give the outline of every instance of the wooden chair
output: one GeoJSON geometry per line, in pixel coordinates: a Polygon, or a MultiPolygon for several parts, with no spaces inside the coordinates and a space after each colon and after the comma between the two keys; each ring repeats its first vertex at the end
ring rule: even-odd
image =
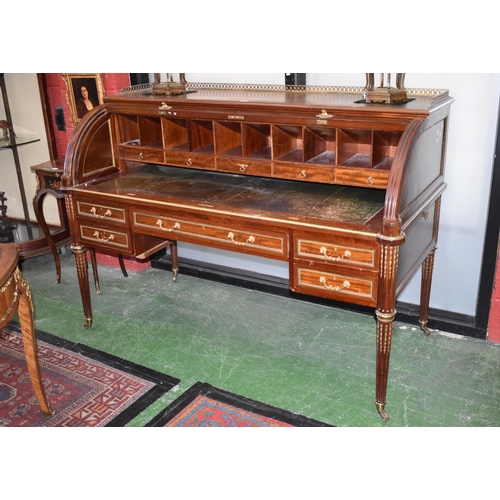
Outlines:
{"type": "Polygon", "coordinates": [[[34,322],[34,310],[30,286],[18,267],[18,256],[19,246],[13,243],[0,244],[0,328],[6,326],[12,319],[17,311],[21,328],[26,360],[31,381],[42,412],[47,415],[53,414],[43,386],[39,364],[34,322]]]}

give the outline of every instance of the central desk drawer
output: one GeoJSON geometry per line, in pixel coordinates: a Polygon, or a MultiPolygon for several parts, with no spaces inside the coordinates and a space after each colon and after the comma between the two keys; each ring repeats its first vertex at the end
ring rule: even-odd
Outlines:
{"type": "Polygon", "coordinates": [[[204,169],[215,170],[215,159],[213,154],[202,154],[194,152],[186,152],[171,150],[165,150],[165,162],[170,165],[188,167],[200,169],[204,169]]]}
{"type": "Polygon", "coordinates": [[[233,172],[239,174],[243,174],[263,176],[271,176],[272,172],[271,161],[252,161],[245,158],[234,159],[232,158],[217,158],[216,162],[217,168],[220,171],[233,172]]]}
{"type": "Polygon", "coordinates": [[[202,245],[209,245],[237,251],[256,254],[284,260],[288,257],[288,243],[287,234],[282,234],[259,230],[247,229],[235,226],[217,225],[177,218],[154,215],[138,212],[133,212],[133,226],[138,229],[149,229],[148,234],[163,234],[166,238],[179,239],[202,245]]]}
{"type": "Polygon", "coordinates": [[[82,201],[77,201],[77,216],[90,217],[96,219],[122,223],[126,223],[126,214],[125,209],[102,204],[90,203],[82,201]]]}

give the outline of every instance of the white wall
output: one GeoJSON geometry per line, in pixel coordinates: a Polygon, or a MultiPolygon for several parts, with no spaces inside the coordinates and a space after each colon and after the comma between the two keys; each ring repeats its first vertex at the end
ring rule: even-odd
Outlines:
{"type": "MultiPolygon", "coordinates": [[[[448,187],[443,196],[440,233],[435,262],[431,300],[431,307],[447,311],[475,316],[490,191],[499,105],[500,85],[500,74],[484,73],[444,74],[432,73],[409,74],[405,77],[406,88],[428,88],[447,89],[455,100],[451,109],[445,177],[448,187]]],[[[179,250],[181,256],[262,272],[261,264],[265,264],[267,274],[284,278],[288,276],[287,264],[243,258],[235,254],[187,245],[179,250]]],[[[284,73],[221,74],[186,74],[187,81],[206,82],[248,83],[284,83],[284,73]]],[[[365,73],[307,73],[306,83],[310,85],[355,86],[365,86],[365,73]]],[[[409,282],[399,299],[404,302],[418,304],[420,299],[420,273],[409,282]]]]}
{"type": "MultiPolygon", "coordinates": [[[[407,73],[405,83],[408,88],[429,88],[448,89],[455,100],[451,109],[446,168],[446,179],[448,187],[443,196],[439,248],[436,256],[431,303],[431,307],[461,314],[475,315],[493,164],[500,90],[500,74],[492,73],[418,73],[407,73]]],[[[35,74],[6,74],[11,110],[17,127],[23,127],[45,138],[35,74]]],[[[184,244],[179,247],[180,256],[287,278],[288,264],[184,244]]],[[[284,84],[284,73],[186,73],[186,79],[193,82],[284,84]]],[[[10,215],[22,216],[22,208],[16,190],[15,170],[8,151],[1,151],[0,158],[2,163],[0,189],[7,192],[10,215]]],[[[34,190],[34,181],[28,167],[49,159],[48,150],[43,142],[20,148],[30,206],[34,190]]],[[[307,85],[364,86],[365,73],[307,73],[307,85]]],[[[408,285],[399,300],[418,305],[420,289],[418,275],[408,285]]]]}

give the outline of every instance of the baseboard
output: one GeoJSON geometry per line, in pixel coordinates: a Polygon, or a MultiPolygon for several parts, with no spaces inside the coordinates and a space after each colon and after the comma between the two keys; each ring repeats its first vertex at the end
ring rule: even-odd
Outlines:
{"type": "MultiPolygon", "coordinates": [[[[287,279],[261,274],[255,272],[227,267],[183,258],[179,258],[179,275],[183,274],[222,283],[291,298],[334,307],[345,310],[353,311],[373,316],[373,308],[313,297],[292,292],[289,288],[289,284],[287,279]]],[[[485,329],[476,326],[474,317],[447,311],[429,308],[428,328],[486,340],[487,333],[485,329]]],[[[417,305],[400,302],[396,303],[397,314],[396,320],[412,325],[419,326],[419,309],[417,305]]],[[[151,267],[168,271],[172,271],[170,256],[163,251],[151,257],[151,267]]]]}

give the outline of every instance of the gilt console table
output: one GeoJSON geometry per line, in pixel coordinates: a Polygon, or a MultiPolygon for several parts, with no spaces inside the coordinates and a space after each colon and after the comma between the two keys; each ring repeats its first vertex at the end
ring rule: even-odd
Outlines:
{"type": "Polygon", "coordinates": [[[362,88],[258,86],[188,84],[188,94],[173,96],[156,96],[148,86],[137,87],[104,99],[104,103],[81,119],[69,145],[64,166],[63,185],[85,318],[84,327],[89,328],[93,322],[85,247],[144,258],[176,240],[285,261],[289,263],[289,283],[291,290],[303,294],[372,307],[377,318],[376,365],[376,407],[384,421],[389,418],[385,406],[396,299],[414,273],[422,266],[421,327],[426,332],[434,253],[437,244],[441,196],[445,189],[444,172],[448,114],[453,100],[445,90],[408,90],[408,101],[394,105],[365,103],[362,88]]]}

